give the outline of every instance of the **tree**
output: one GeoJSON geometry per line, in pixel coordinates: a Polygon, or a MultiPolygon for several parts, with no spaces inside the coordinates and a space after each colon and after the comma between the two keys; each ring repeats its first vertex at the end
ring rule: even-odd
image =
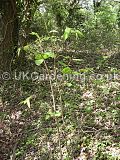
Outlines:
{"type": "Polygon", "coordinates": [[[11,66],[12,60],[12,59],[14,56],[14,51],[16,50],[18,38],[18,24],[17,9],[16,0],[1,0],[0,3],[1,20],[3,25],[2,26],[1,36],[2,38],[0,44],[0,69],[2,72],[5,71],[9,71],[11,66]]]}
{"type": "MultiPolygon", "coordinates": [[[[0,5],[1,23],[3,24],[1,30],[0,37],[2,37],[1,41],[0,42],[0,71],[4,72],[5,71],[10,71],[11,69],[11,65],[16,54],[17,48],[18,50],[19,32],[21,26],[22,28],[24,25],[24,29],[27,35],[29,32],[32,14],[33,14],[33,9],[35,12],[35,6],[34,8],[33,4],[37,5],[37,1],[29,0],[22,1],[12,0],[2,0],[0,1],[0,5]],[[22,22],[23,22],[23,26],[22,27],[22,22]],[[25,19],[24,21],[22,20],[25,19]]],[[[25,39],[26,41],[28,40],[26,39],[25,39]]]]}

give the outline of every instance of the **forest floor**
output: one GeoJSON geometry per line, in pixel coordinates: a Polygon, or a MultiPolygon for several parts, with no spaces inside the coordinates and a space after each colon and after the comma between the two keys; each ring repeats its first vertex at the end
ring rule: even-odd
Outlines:
{"type": "MultiPolygon", "coordinates": [[[[120,84],[120,54],[106,55],[91,53],[81,53],[77,54],[72,54],[72,59],[70,59],[71,55],[68,52],[68,58],[65,58],[64,61],[60,59],[56,66],[58,73],[60,73],[59,68],[62,68],[64,64],[69,64],[69,66],[74,72],[78,72],[82,75],[80,79],[75,78],[73,79],[63,79],[57,82],[53,79],[52,83],[54,93],[56,112],[52,113],[53,100],[51,94],[51,87],[48,80],[44,81],[30,78],[31,79],[12,79],[4,81],[4,82],[1,88],[0,113],[1,118],[0,125],[0,160],[23,160],[88,160],[120,160],[120,84]]],[[[47,73],[43,65],[39,67],[35,66],[33,62],[27,62],[16,71],[18,76],[20,72],[29,72],[30,75],[32,72],[47,73]]],[[[50,61],[47,65],[52,71],[53,63],[50,61]]],[[[14,75],[15,71],[11,74],[14,75]]]]}

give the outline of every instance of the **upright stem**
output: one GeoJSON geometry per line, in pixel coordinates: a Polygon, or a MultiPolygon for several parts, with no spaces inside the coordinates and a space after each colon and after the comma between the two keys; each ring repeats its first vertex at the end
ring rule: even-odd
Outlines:
{"type": "MultiPolygon", "coordinates": [[[[44,64],[46,69],[48,73],[50,86],[51,90],[51,93],[53,105],[53,109],[52,109],[55,113],[56,111],[56,105],[55,98],[54,91],[51,79],[50,74],[50,72],[45,61],[44,60],[44,64]]],[[[61,142],[60,136],[59,123],[57,118],[55,115],[55,120],[57,127],[57,131],[59,143],[60,155],[60,159],[62,160],[62,155],[61,142]]]]}

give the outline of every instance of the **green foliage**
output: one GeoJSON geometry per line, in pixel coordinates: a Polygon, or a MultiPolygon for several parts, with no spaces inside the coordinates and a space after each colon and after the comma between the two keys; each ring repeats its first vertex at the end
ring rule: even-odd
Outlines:
{"type": "Polygon", "coordinates": [[[65,41],[72,35],[76,36],[76,39],[80,37],[83,37],[83,33],[80,31],[76,29],[71,29],[73,28],[66,27],[66,28],[63,35],[63,40],[65,41]]]}
{"type": "Polygon", "coordinates": [[[32,107],[31,106],[30,103],[30,99],[32,99],[32,96],[29,97],[20,103],[23,104],[27,104],[28,108],[32,107]]]}
{"type": "Polygon", "coordinates": [[[62,69],[62,73],[65,74],[71,74],[72,72],[72,70],[68,67],[66,67],[62,69]]]}
{"type": "Polygon", "coordinates": [[[51,118],[60,117],[61,117],[62,113],[61,115],[61,112],[58,111],[54,112],[49,111],[47,114],[45,119],[48,120],[51,118]]]}
{"type": "Polygon", "coordinates": [[[68,38],[71,32],[71,28],[68,28],[68,26],[65,30],[63,37],[63,38],[65,42],[68,38]]]}
{"type": "Polygon", "coordinates": [[[55,54],[52,52],[44,52],[46,53],[36,54],[35,59],[36,66],[37,64],[38,66],[42,64],[44,61],[45,60],[49,58],[55,58],[55,54]]]}

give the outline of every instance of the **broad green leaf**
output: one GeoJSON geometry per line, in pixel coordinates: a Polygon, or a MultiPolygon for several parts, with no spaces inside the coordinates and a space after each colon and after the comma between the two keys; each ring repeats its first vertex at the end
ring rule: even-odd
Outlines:
{"type": "Polygon", "coordinates": [[[51,58],[55,58],[55,54],[52,52],[45,52],[44,55],[44,59],[51,58]]]}
{"type": "Polygon", "coordinates": [[[51,118],[51,117],[48,113],[45,118],[47,120],[51,118]]]}
{"type": "Polygon", "coordinates": [[[35,60],[35,64],[39,66],[40,65],[44,62],[44,59],[38,59],[40,60],[35,60]]]}
{"type": "Polygon", "coordinates": [[[62,71],[63,74],[71,74],[72,72],[72,71],[69,67],[65,67],[62,71]]]}
{"type": "Polygon", "coordinates": [[[46,52],[44,53],[40,53],[35,56],[35,59],[38,60],[51,58],[55,58],[55,54],[52,52],[46,52]]]}
{"type": "Polygon", "coordinates": [[[68,38],[71,32],[71,28],[68,27],[67,26],[63,35],[64,42],[65,41],[68,39],[68,38]]]}
{"type": "Polygon", "coordinates": [[[66,85],[69,87],[73,86],[72,85],[72,83],[67,83],[66,85]]]}
{"type": "Polygon", "coordinates": [[[43,54],[41,53],[37,54],[36,53],[35,59],[38,60],[43,59],[43,54]]]}
{"type": "Polygon", "coordinates": [[[79,75],[80,73],[76,71],[75,71],[71,73],[73,73],[73,75],[79,75]]]}
{"type": "Polygon", "coordinates": [[[26,53],[29,49],[30,47],[31,46],[27,45],[23,47],[24,51],[26,51],[26,53]]]}

